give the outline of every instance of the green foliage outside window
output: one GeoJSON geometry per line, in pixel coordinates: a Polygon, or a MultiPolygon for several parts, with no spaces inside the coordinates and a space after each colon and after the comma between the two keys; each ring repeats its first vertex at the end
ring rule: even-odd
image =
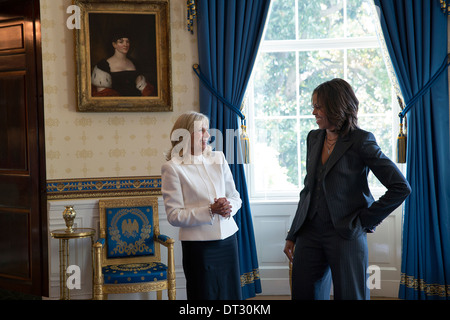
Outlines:
{"type": "MultiPolygon", "coordinates": [[[[263,190],[294,188],[302,188],[306,170],[306,138],[309,131],[317,128],[311,109],[311,94],[315,87],[321,83],[336,77],[344,78],[352,85],[360,102],[359,117],[359,126],[363,129],[373,132],[380,146],[387,156],[392,157],[392,98],[391,85],[378,42],[372,47],[358,47],[358,39],[376,36],[369,0],[273,0],[272,6],[262,47],[274,41],[284,40],[284,50],[262,50],[255,64],[253,85],[254,89],[254,109],[253,114],[256,149],[263,154],[269,152],[276,158],[278,167],[271,165],[272,175],[267,172],[256,172],[255,176],[265,175],[266,179],[263,183],[255,182],[256,189],[263,190]],[[326,48],[323,43],[316,48],[310,48],[314,40],[335,39],[356,39],[349,48],[326,48]],[[303,41],[310,41],[308,50],[301,49],[303,41]],[[295,49],[285,50],[288,43],[296,44],[295,49]],[[279,183],[284,179],[287,183],[279,183]]],[[[372,178],[371,182],[373,186],[377,186],[377,180],[372,178]]],[[[260,154],[253,158],[258,162],[260,154]]],[[[261,170],[267,170],[257,166],[261,170]]]]}

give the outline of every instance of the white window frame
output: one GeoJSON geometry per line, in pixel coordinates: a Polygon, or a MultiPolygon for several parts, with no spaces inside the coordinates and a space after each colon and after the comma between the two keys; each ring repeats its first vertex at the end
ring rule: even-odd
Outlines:
{"type": "MultiPolygon", "coordinates": [[[[280,40],[271,40],[261,41],[260,49],[258,54],[270,52],[295,52],[296,56],[296,63],[298,64],[298,56],[299,52],[318,50],[344,50],[344,79],[347,79],[347,51],[353,49],[380,49],[380,43],[377,36],[369,36],[365,37],[339,38],[324,39],[280,40]]],[[[273,191],[257,192],[255,186],[255,174],[254,167],[250,164],[245,166],[249,194],[251,202],[289,202],[298,201],[299,193],[303,186],[302,174],[299,169],[299,188],[291,191],[282,190],[278,191],[273,191]]],[[[255,134],[254,89],[252,76],[247,91],[247,131],[251,142],[256,140],[255,134]]],[[[392,121],[392,154],[395,155],[395,142],[399,129],[399,125],[398,114],[400,110],[397,102],[395,90],[392,89],[391,109],[392,121]]],[[[296,119],[299,127],[300,119],[313,118],[313,115],[299,115],[297,107],[297,115],[293,116],[282,116],[258,117],[258,119],[296,119]]],[[[375,188],[371,191],[376,198],[384,193],[384,188],[375,188]]],[[[296,101],[299,101],[299,83],[296,83],[296,101]]],[[[253,150],[250,143],[251,161],[255,161],[253,154],[253,150]]],[[[405,171],[404,165],[399,165],[400,170],[405,171]]],[[[300,146],[298,145],[297,150],[300,154],[300,146]]],[[[295,80],[298,82],[298,76],[295,80]]],[[[344,16],[346,15],[345,9],[344,16]]],[[[297,64],[296,70],[298,70],[297,64]]]]}

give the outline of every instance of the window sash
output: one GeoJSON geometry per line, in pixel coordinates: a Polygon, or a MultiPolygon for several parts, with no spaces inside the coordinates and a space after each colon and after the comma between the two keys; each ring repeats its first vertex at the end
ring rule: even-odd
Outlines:
{"type": "Polygon", "coordinates": [[[290,40],[268,40],[262,41],[259,51],[262,52],[282,52],[305,51],[309,51],[331,49],[354,49],[375,48],[379,48],[380,46],[377,36],[369,36],[367,37],[339,38],[321,39],[312,39],[290,40]]]}
{"type": "MultiPolygon", "coordinates": [[[[312,114],[307,115],[299,113],[299,94],[298,90],[300,82],[298,71],[299,70],[298,53],[300,52],[326,50],[344,50],[344,62],[343,66],[344,74],[344,78],[347,78],[347,50],[356,49],[379,49],[381,45],[377,36],[368,36],[364,37],[333,38],[317,39],[281,40],[262,40],[258,54],[280,52],[296,52],[296,86],[297,90],[296,95],[296,115],[258,116],[256,115],[254,103],[254,83],[251,77],[247,91],[247,103],[246,110],[248,126],[247,129],[251,141],[256,141],[255,132],[255,122],[259,120],[296,120],[298,127],[303,120],[315,118],[312,114]]],[[[303,187],[303,181],[300,163],[301,159],[301,149],[299,135],[297,130],[297,137],[298,177],[299,185],[297,189],[291,190],[265,190],[257,191],[255,184],[255,178],[257,173],[253,164],[246,165],[246,174],[250,198],[254,201],[260,200],[265,201],[289,201],[294,199],[298,199],[298,193],[303,187]]],[[[395,141],[398,130],[398,121],[395,121],[399,108],[395,101],[395,93],[392,89],[391,107],[392,125],[391,138],[393,142],[395,141]]],[[[373,188],[372,193],[376,197],[384,193],[384,188],[373,188]]],[[[380,114],[360,114],[360,117],[370,116],[385,117],[385,113],[380,114]]],[[[392,153],[394,155],[395,143],[392,144],[392,153]]],[[[400,165],[400,169],[405,170],[400,165]]]]}

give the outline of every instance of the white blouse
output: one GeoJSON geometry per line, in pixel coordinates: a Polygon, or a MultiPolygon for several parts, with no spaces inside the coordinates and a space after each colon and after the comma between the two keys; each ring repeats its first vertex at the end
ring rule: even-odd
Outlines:
{"type": "Polygon", "coordinates": [[[222,240],[234,234],[238,229],[233,217],[241,206],[241,199],[237,190],[228,164],[222,152],[213,152],[208,156],[201,155],[189,157],[179,164],[172,160],[166,162],[161,168],[162,190],[166,214],[170,224],[180,228],[179,237],[182,241],[193,241],[222,240]],[[232,207],[231,218],[225,218],[216,214],[210,215],[209,205],[214,203],[214,198],[226,197],[232,207]]]}

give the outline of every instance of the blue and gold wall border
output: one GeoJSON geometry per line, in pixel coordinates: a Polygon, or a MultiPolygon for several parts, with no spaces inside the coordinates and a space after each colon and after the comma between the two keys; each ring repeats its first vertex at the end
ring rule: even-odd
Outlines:
{"type": "Polygon", "coordinates": [[[108,178],[82,179],[72,179],[50,180],[47,181],[47,200],[53,200],[63,199],[86,198],[117,197],[120,196],[138,196],[161,195],[161,176],[150,176],[148,177],[130,177],[108,178]]]}

